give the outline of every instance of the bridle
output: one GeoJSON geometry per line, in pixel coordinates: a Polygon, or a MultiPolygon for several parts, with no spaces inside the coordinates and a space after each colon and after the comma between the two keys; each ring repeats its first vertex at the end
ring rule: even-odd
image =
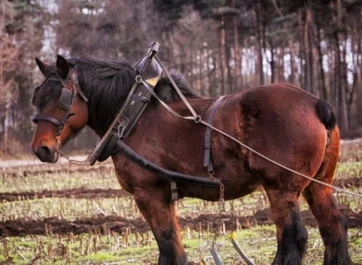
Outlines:
{"type": "Polygon", "coordinates": [[[62,77],[56,72],[52,72],[49,76],[44,82],[51,81],[60,81],[63,86],[58,102],[58,106],[66,111],[61,121],[51,116],[38,113],[33,116],[32,121],[37,124],[39,120],[44,120],[50,122],[54,124],[58,127],[57,129],[56,136],[58,137],[61,133],[65,125],[69,118],[73,115],[70,111],[72,105],[74,100],[75,94],[78,93],[83,100],[87,103],[88,101],[87,97],[84,94],[80,88],[79,85],[78,77],[74,69],[70,75],[71,77],[71,89],[67,88],[67,87],[62,77]]]}

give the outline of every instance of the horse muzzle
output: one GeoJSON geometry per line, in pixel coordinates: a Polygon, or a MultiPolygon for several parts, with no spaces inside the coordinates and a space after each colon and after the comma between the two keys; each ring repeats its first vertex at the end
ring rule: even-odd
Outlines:
{"type": "Polygon", "coordinates": [[[55,163],[58,161],[59,154],[55,149],[51,149],[50,147],[43,145],[43,146],[36,147],[38,148],[33,147],[33,151],[34,153],[42,162],[55,163]]]}

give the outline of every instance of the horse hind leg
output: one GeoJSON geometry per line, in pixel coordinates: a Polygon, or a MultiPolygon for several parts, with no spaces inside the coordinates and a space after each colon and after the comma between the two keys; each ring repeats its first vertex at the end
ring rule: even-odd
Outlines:
{"type": "MultiPolygon", "coordinates": [[[[345,218],[339,211],[333,197],[333,192],[331,188],[312,181],[304,190],[303,194],[311,209],[318,223],[321,236],[325,246],[324,261],[323,265],[351,265],[351,259],[348,252],[347,233],[347,224],[345,218]]],[[[334,176],[334,174],[338,160],[339,146],[339,137],[338,128],[331,132],[331,145],[327,148],[323,162],[315,178],[326,183],[331,184],[334,176]]]]}
{"type": "Polygon", "coordinates": [[[175,209],[175,205],[169,201],[168,194],[163,188],[155,189],[149,188],[146,190],[137,190],[134,195],[136,203],[140,211],[150,226],[159,247],[159,252],[158,265],[182,265],[187,264],[187,255],[184,250],[179,231],[175,209]]]}
{"type": "Polygon", "coordinates": [[[264,186],[270,202],[272,214],[277,230],[277,235],[278,249],[274,260],[272,264],[275,265],[300,265],[305,253],[308,235],[304,225],[302,224],[299,210],[298,197],[300,191],[291,191],[284,187],[278,187],[270,186],[272,187],[264,186]]]}

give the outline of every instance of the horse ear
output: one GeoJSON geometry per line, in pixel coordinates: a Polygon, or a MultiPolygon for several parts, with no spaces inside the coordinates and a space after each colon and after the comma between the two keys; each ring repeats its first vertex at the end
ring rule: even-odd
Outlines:
{"type": "Polygon", "coordinates": [[[35,59],[38,66],[43,75],[46,76],[48,75],[50,71],[49,69],[49,65],[43,62],[38,58],[35,59]]]}
{"type": "Polygon", "coordinates": [[[66,79],[68,75],[69,71],[69,66],[67,60],[63,57],[59,55],[57,55],[57,59],[56,64],[58,74],[64,79],[66,79]]]}

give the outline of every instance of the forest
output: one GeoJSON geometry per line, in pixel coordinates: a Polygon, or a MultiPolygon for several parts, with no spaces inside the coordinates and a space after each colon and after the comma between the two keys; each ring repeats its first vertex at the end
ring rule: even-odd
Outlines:
{"type": "MultiPolygon", "coordinates": [[[[362,135],[362,34],[362,0],[196,0],[120,0],[5,0],[0,3],[0,155],[28,152],[34,126],[30,120],[35,111],[31,103],[31,97],[35,87],[41,83],[43,78],[35,62],[36,56],[47,62],[54,62],[57,53],[67,57],[78,57],[86,54],[103,59],[116,60],[124,57],[130,62],[135,62],[146,52],[149,44],[157,40],[161,45],[159,56],[165,63],[168,69],[174,69],[185,75],[192,88],[202,96],[209,97],[237,92],[253,87],[267,84],[288,82],[298,86],[333,105],[343,137],[350,138],[362,135]]],[[[88,130],[81,133],[88,137],[79,137],[69,146],[82,150],[94,145],[94,138],[88,130]]]]}

